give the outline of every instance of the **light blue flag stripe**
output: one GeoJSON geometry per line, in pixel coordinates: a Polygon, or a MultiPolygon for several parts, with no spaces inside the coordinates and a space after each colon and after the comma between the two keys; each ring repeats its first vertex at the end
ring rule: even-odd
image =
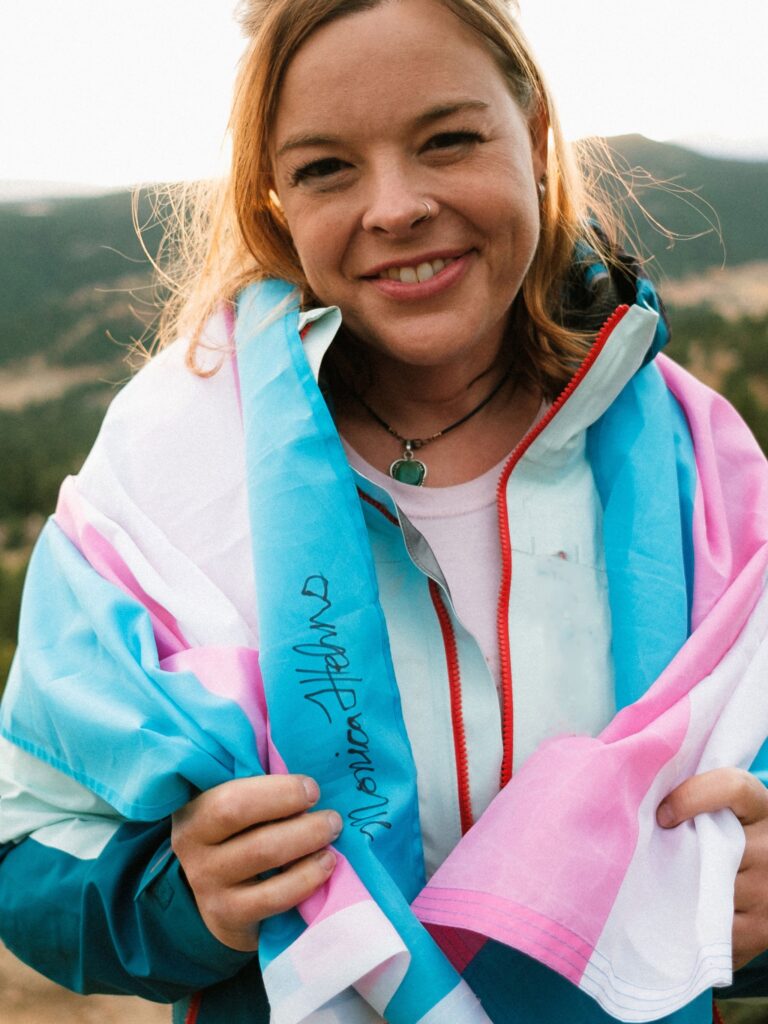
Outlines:
{"type": "Polygon", "coordinates": [[[127,818],[152,821],[167,816],[199,792],[236,777],[262,773],[251,724],[240,707],[208,692],[192,672],[167,672],[160,668],[150,615],[140,603],[98,574],[52,520],[48,522],[37,544],[28,571],[20,627],[20,644],[2,707],[0,731],[9,740],[88,787],[127,818]]]}
{"type": "MultiPolygon", "coordinates": [[[[337,808],[346,822],[337,844],[411,950],[414,962],[385,1016],[394,1024],[416,1021],[457,985],[460,978],[410,911],[409,902],[425,883],[414,764],[403,720],[367,532],[353,478],[332,419],[306,359],[298,333],[298,308],[289,285],[269,280],[249,287],[239,297],[236,333],[237,353],[245,428],[249,499],[260,632],[260,658],[274,742],[289,769],[314,775],[322,791],[321,805],[337,808]]],[[[271,947],[271,929],[281,926],[264,922],[267,945],[271,947]]]]}

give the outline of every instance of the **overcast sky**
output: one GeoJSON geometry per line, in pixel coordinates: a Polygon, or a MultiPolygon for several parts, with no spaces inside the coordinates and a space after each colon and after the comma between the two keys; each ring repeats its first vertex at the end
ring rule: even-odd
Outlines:
{"type": "MultiPolygon", "coordinates": [[[[208,176],[224,168],[223,141],[232,80],[243,41],[232,18],[232,0],[4,0],[0,6],[0,179],[65,181],[110,185],[208,176]]],[[[523,21],[558,97],[568,135],[642,133],[654,138],[683,140],[735,154],[768,157],[768,76],[765,70],[765,42],[768,37],[768,2],[759,0],[634,0],[522,0],[523,21]]]]}

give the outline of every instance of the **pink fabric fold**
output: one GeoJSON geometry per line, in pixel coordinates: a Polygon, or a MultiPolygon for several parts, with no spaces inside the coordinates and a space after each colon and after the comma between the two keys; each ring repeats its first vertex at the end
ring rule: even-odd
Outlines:
{"type": "Polygon", "coordinates": [[[689,420],[699,476],[694,509],[695,582],[693,634],[647,694],[619,713],[598,738],[566,736],[544,743],[503,790],[413,903],[415,915],[428,926],[454,965],[462,971],[490,937],[542,961],[595,997],[607,1011],[624,1020],[653,1020],[680,1006],[707,986],[729,982],[733,879],[741,858],[743,832],[728,810],[666,832],[655,824],[655,809],[668,792],[687,777],[717,765],[749,766],[768,733],[768,711],[763,682],[768,671],[768,475],[764,458],[738,417],[721,398],[698,385],[691,389],[688,375],[668,360],[660,359],[661,370],[689,420]],[[644,940],[644,914],[655,926],[654,941],[644,940]]]}

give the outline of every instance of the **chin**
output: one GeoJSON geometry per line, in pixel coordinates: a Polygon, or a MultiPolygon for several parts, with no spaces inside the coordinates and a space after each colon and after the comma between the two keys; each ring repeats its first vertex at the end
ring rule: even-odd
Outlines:
{"type": "Polygon", "coordinates": [[[498,325],[482,324],[457,324],[455,312],[446,317],[418,317],[398,326],[394,323],[385,334],[352,324],[349,328],[353,334],[370,353],[373,358],[382,357],[407,365],[424,368],[448,365],[456,361],[470,360],[482,368],[493,360],[498,352],[504,329],[498,325]]]}
{"type": "Polygon", "coordinates": [[[395,341],[390,341],[377,339],[368,344],[369,349],[376,355],[413,367],[436,367],[449,364],[465,355],[469,346],[459,341],[446,340],[444,333],[430,339],[422,334],[410,338],[401,336],[395,341]]]}

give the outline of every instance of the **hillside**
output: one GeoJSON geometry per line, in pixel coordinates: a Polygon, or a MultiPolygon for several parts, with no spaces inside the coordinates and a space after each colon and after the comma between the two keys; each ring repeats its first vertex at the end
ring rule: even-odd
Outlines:
{"type": "Polygon", "coordinates": [[[695,273],[663,283],[663,293],[667,303],[679,307],[710,308],[725,319],[731,321],[743,318],[759,318],[768,312],[768,260],[760,260],[729,267],[710,267],[699,273],[695,273]]]}
{"type": "MultiPolygon", "coordinates": [[[[0,319],[0,366],[41,353],[47,361],[63,365],[112,362],[121,354],[107,339],[107,330],[118,341],[128,343],[144,326],[135,313],[146,300],[150,267],[136,237],[131,216],[131,197],[126,191],[107,195],[76,198],[37,199],[29,202],[0,204],[0,273],[4,282],[3,310],[0,319]]],[[[141,216],[148,214],[144,205],[141,216]]]]}
{"type": "Polygon", "coordinates": [[[652,266],[657,280],[661,277],[678,278],[724,264],[729,267],[768,258],[768,161],[729,160],[702,155],[673,144],[653,142],[637,134],[607,139],[622,178],[628,181],[652,219],[679,237],[671,243],[631,204],[626,208],[628,216],[635,225],[645,252],[654,256],[652,266]]]}

